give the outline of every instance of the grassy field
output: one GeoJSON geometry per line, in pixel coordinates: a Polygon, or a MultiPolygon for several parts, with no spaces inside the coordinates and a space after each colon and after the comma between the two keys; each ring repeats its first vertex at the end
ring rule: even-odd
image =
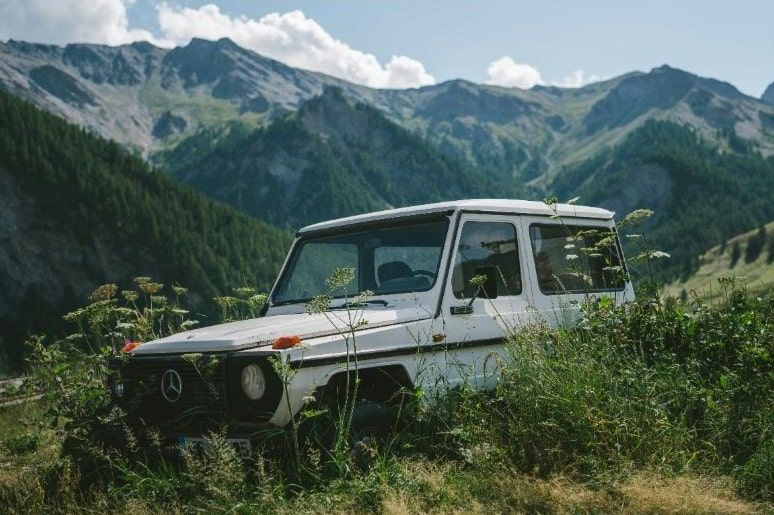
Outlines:
{"type": "MultiPolygon", "coordinates": [[[[770,259],[769,251],[765,246],[754,260],[748,261],[746,257],[747,248],[751,241],[758,233],[758,229],[734,237],[723,245],[714,247],[701,256],[699,270],[685,281],[675,281],[666,287],[667,292],[673,295],[681,295],[683,290],[687,293],[694,292],[709,299],[717,299],[721,294],[721,289],[718,283],[718,278],[733,276],[739,277],[752,293],[762,293],[771,289],[774,285],[774,261],[770,259]],[[734,260],[734,251],[737,247],[739,255],[734,260]]],[[[774,221],[764,227],[770,241],[774,241],[774,221]]]]}
{"type": "MultiPolygon", "coordinates": [[[[360,449],[341,439],[333,448],[304,440],[297,448],[292,428],[255,444],[255,459],[245,462],[215,433],[210,452],[170,461],[154,430],[129,429],[127,415],[112,406],[100,379],[105,371],[103,358],[89,354],[72,361],[81,334],[54,344],[39,340],[33,346],[32,372],[47,395],[42,401],[0,408],[0,511],[11,513],[164,513],[225,512],[248,513],[494,513],[769,513],[774,507],[774,296],[753,296],[728,284],[722,296],[712,303],[685,304],[675,299],[643,298],[623,309],[606,302],[589,305],[578,329],[570,331],[536,325],[510,335],[506,348],[511,358],[501,363],[498,388],[488,394],[464,387],[432,402],[419,402],[421,391],[406,392],[410,399],[390,436],[360,449]],[[105,428],[115,428],[107,439],[105,428]]],[[[96,328],[92,342],[127,321],[112,316],[133,316],[134,323],[153,328],[156,311],[139,310],[133,315],[116,299],[104,298],[78,312],[96,328]]],[[[114,296],[115,289],[102,287],[97,292],[114,296]]],[[[314,416],[314,405],[305,416],[314,416]]]]}
{"type": "Polygon", "coordinates": [[[26,405],[0,409],[0,497],[9,513],[95,512],[100,513],[184,513],[193,512],[282,513],[348,513],[371,512],[394,514],[415,513],[625,513],[638,514],[667,513],[764,513],[774,510],[774,505],[746,500],[736,493],[733,478],[695,474],[666,474],[662,471],[639,471],[601,481],[582,481],[558,474],[544,479],[501,463],[461,463],[440,459],[382,456],[369,471],[346,479],[337,479],[308,490],[282,483],[275,478],[259,480],[253,475],[248,478],[225,460],[206,472],[221,484],[204,495],[208,501],[172,496],[163,490],[176,482],[187,480],[183,472],[160,474],[147,469],[144,475],[88,492],[81,489],[77,472],[60,454],[60,444],[41,403],[33,402],[26,405]],[[253,482],[249,491],[232,492],[235,482],[253,482]]]}

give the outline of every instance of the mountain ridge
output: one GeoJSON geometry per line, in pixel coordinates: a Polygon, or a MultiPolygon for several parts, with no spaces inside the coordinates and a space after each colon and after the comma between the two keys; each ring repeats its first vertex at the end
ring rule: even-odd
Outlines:
{"type": "Polygon", "coordinates": [[[756,142],[765,156],[774,153],[774,106],[739,92],[732,85],[665,66],[646,72],[634,72],[572,90],[543,85],[527,90],[479,84],[457,79],[415,89],[395,90],[373,89],[315,72],[293,68],[239,46],[227,38],[214,41],[195,38],[187,45],[166,50],[144,42],[112,47],[89,44],[72,44],[62,47],[12,41],[0,44],[0,86],[68,119],[152,157],[155,152],[169,148],[200,129],[220,127],[235,121],[253,127],[266,125],[300,108],[303,102],[321,94],[326,87],[337,87],[355,101],[372,105],[400,125],[419,134],[450,155],[491,171],[500,177],[544,184],[543,175],[552,176],[561,166],[583,160],[601,147],[612,145],[647,119],[664,118],[696,126],[710,140],[716,131],[734,128],[744,137],[756,142]],[[63,91],[46,91],[45,74],[60,73],[63,91]],[[170,118],[178,121],[172,131],[166,126],[170,118]],[[515,166],[511,158],[518,154],[522,158],[515,166]],[[45,77],[36,82],[34,73],[45,77]]]}

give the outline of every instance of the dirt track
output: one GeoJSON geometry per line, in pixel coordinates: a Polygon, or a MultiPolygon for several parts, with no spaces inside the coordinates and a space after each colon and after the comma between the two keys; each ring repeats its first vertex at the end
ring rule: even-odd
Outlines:
{"type": "Polygon", "coordinates": [[[19,377],[0,381],[0,408],[16,405],[37,400],[41,398],[42,394],[38,393],[22,392],[9,394],[8,390],[13,390],[21,386],[29,378],[25,377],[19,377]]]}

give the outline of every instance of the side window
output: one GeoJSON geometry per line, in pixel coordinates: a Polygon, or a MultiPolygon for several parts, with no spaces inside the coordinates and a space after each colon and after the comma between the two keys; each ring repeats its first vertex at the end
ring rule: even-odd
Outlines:
{"type": "Polygon", "coordinates": [[[548,294],[571,293],[582,293],[611,290],[618,290],[624,288],[624,276],[615,234],[608,228],[555,225],[531,225],[530,235],[539,287],[542,292],[548,294]]]}
{"type": "Polygon", "coordinates": [[[497,284],[498,296],[516,295],[521,293],[522,287],[516,232],[514,224],[503,222],[475,222],[471,221],[464,224],[462,230],[457,250],[452,276],[453,294],[458,298],[471,298],[475,293],[477,288],[469,283],[481,267],[493,266],[497,270],[498,279],[497,284]]]}

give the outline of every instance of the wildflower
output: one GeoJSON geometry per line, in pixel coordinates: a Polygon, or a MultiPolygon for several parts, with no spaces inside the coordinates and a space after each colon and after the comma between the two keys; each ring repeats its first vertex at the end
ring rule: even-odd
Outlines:
{"type": "Polygon", "coordinates": [[[355,268],[337,268],[331,276],[326,280],[326,284],[329,289],[333,290],[346,287],[350,283],[352,282],[355,276],[355,268]]]}
{"type": "Polygon", "coordinates": [[[90,299],[92,302],[103,301],[112,299],[117,294],[118,288],[115,284],[111,283],[107,283],[109,284],[104,284],[95,289],[93,293],[90,295],[90,299]]]}
{"type": "Polygon", "coordinates": [[[243,298],[247,298],[252,296],[256,294],[256,289],[251,287],[238,287],[233,290],[238,297],[243,298]]]}
{"type": "Polygon", "coordinates": [[[266,303],[267,299],[268,298],[266,294],[255,294],[248,299],[248,301],[251,305],[256,307],[258,306],[262,306],[266,303]]]}
{"type": "Polygon", "coordinates": [[[134,278],[134,282],[139,285],[141,285],[147,283],[151,281],[151,278],[146,276],[140,276],[134,278]]]}
{"type": "Polygon", "coordinates": [[[229,296],[222,296],[218,297],[214,297],[212,300],[222,308],[226,308],[236,306],[240,300],[236,298],[229,296]]]}
{"type": "Polygon", "coordinates": [[[203,356],[203,354],[201,353],[187,353],[180,356],[185,361],[191,364],[191,365],[196,366],[203,356]]]}
{"type": "Polygon", "coordinates": [[[123,290],[121,293],[126,302],[131,302],[129,303],[135,302],[138,298],[138,292],[137,292],[133,290],[123,290]]]}
{"type": "Polygon", "coordinates": [[[636,209],[627,215],[618,225],[622,227],[627,225],[640,224],[645,220],[653,215],[655,213],[651,210],[647,209],[636,209]]]}
{"type": "Polygon", "coordinates": [[[311,314],[316,313],[321,313],[328,310],[330,308],[331,296],[327,295],[318,295],[308,302],[306,306],[307,312],[311,314]]]}
{"type": "Polygon", "coordinates": [[[141,291],[146,294],[150,295],[158,293],[163,287],[163,284],[148,281],[140,284],[139,286],[141,291]]]}
{"type": "Polygon", "coordinates": [[[172,287],[173,290],[176,296],[183,296],[187,294],[188,293],[188,289],[187,288],[177,285],[172,287]]]}

